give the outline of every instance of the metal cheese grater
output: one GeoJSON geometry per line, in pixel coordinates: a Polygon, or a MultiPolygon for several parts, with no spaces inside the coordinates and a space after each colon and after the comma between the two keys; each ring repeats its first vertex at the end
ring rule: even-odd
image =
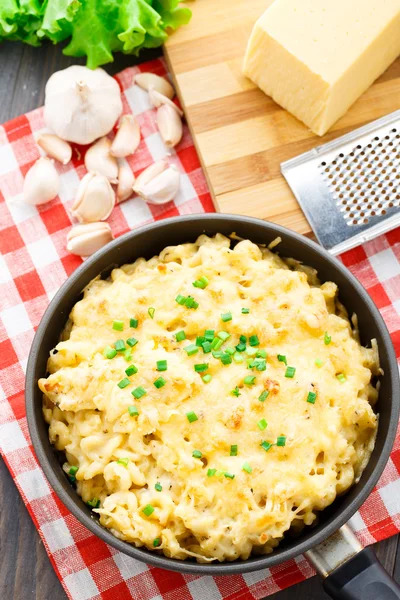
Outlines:
{"type": "Polygon", "coordinates": [[[281,164],[281,170],[306,216],[319,242],[333,254],[341,253],[392,229],[400,224],[400,109],[384,117],[326,144],[317,147],[312,150],[281,164]]]}

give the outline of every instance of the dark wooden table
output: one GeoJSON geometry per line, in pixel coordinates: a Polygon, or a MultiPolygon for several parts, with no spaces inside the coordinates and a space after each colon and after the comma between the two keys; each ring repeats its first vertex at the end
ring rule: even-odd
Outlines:
{"type": "MultiPolygon", "coordinates": [[[[51,565],[39,536],[4,463],[0,459],[0,600],[66,600],[66,595],[51,565]]],[[[47,79],[55,71],[77,63],[83,64],[82,60],[65,57],[58,46],[46,45],[42,48],[32,48],[19,44],[8,44],[0,45],[0,123],[40,106],[44,100],[44,89],[47,79]]],[[[323,600],[329,597],[323,592],[320,579],[314,578],[269,597],[272,600],[323,600]]],[[[398,536],[377,544],[377,553],[384,566],[399,582],[400,578],[400,558],[397,553],[398,545],[398,536]]],[[[112,74],[138,61],[134,57],[118,56],[113,64],[106,66],[106,70],[112,74]]],[[[159,49],[141,55],[140,60],[147,60],[160,54],[159,49]]]]}

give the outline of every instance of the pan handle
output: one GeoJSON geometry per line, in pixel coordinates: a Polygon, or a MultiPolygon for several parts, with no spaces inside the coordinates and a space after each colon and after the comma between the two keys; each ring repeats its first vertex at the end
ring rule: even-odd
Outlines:
{"type": "Polygon", "coordinates": [[[339,531],[316,547],[306,553],[307,558],[324,578],[323,587],[330,597],[336,600],[400,600],[400,588],[397,584],[384,569],[371,548],[363,549],[354,534],[348,526],[343,526],[339,531]]]}

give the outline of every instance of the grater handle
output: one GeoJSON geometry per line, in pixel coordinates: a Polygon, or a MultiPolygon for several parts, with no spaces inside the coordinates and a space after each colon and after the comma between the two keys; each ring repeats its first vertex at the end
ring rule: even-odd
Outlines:
{"type": "Polygon", "coordinates": [[[400,588],[397,584],[384,569],[371,548],[366,548],[358,553],[340,567],[332,572],[324,581],[323,586],[326,592],[335,600],[400,600],[400,588]]]}

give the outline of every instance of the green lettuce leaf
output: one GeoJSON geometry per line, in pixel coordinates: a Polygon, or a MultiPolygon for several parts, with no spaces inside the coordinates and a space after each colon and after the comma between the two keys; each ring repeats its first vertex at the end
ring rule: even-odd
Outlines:
{"type": "Polygon", "coordinates": [[[78,11],[81,6],[80,0],[59,0],[55,2],[50,0],[47,4],[45,8],[42,25],[38,32],[38,37],[47,37],[55,43],[62,41],[71,36],[73,27],[72,22],[78,11]]]}

